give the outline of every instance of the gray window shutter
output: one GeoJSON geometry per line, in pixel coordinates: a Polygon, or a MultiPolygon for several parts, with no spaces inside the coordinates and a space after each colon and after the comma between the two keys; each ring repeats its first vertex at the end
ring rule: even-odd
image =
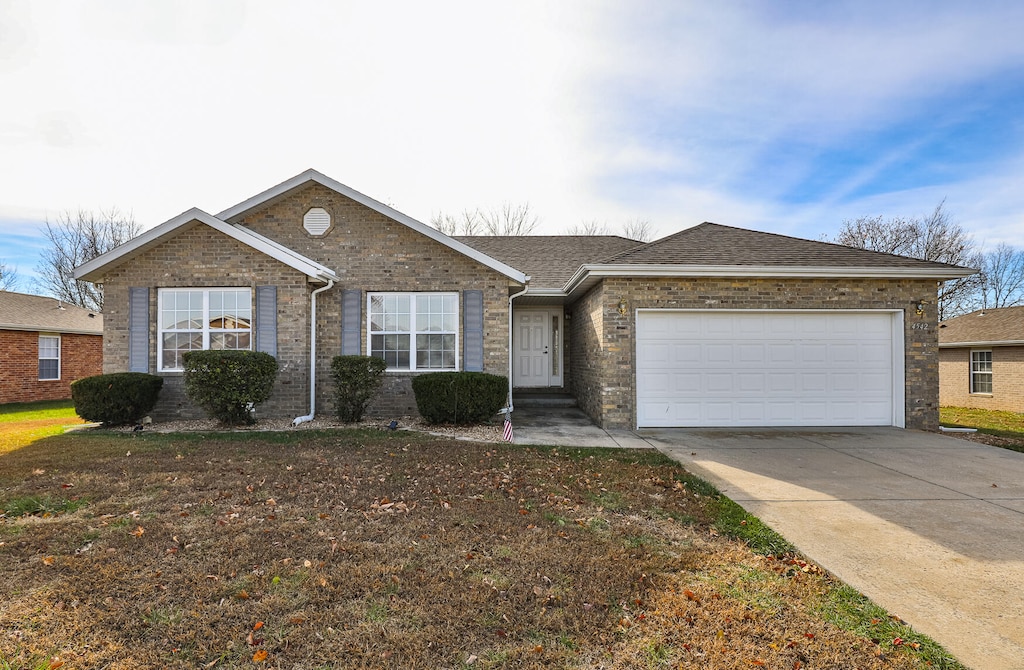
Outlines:
{"type": "Polygon", "coordinates": [[[482,372],[484,367],[484,333],[483,292],[479,290],[465,290],[463,294],[463,367],[464,371],[482,372]]]}
{"type": "Polygon", "coordinates": [[[256,286],[256,293],[255,304],[256,320],[255,343],[257,351],[267,353],[275,357],[277,356],[277,286],[256,286]]]}
{"type": "Polygon", "coordinates": [[[341,292],[342,307],[341,330],[341,355],[360,355],[362,350],[361,341],[362,309],[362,291],[358,289],[346,289],[341,292]]]}
{"type": "Polygon", "coordinates": [[[149,287],[129,287],[129,303],[128,326],[129,333],[128,350],[128,371],[149,373],[150,327],[150,308],[149,287]]]}

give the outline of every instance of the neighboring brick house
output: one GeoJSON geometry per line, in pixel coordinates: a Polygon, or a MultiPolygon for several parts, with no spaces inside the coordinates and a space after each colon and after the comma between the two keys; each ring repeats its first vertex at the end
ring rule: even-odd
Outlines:
{"type": "Polygon", "coordinates": [[[383,393],[371,408],[372,416],[415,414],[410,380],[418,371],[475,370],[507,375],[515,389],[550,388],[567,390],[596,422],[604,427],[812,425],[887,425],[929,429],[938,427],[938,372],[935,312],[936,281],[971,274],[963,268],[707,223],[648,244],[613,236],[450,237],[311,169],[214,216],[193,208],[76,270],[76,277],[105,285],[105,370],[144,370],[166,377],[157,417],[194,414],[181,389],[180,354],[199,347],[254,348],[275,354],[282,368],[272,399],[259,409],[265,415],[308,417],[311,404],[329,413],[329,361],[339,352],[381,356],[390,364],[383,393]]]}
{"type": "Polygon", "coordinates": [[[84,377],[100,374],[102,370],[102,346],[103,318],[100,314],[47,297],[4,291],[0,291],[0,403],[70,399],[70,383],[84,377]]]}
{"type": "Polygon", "coordinates": [[[963,407],[1024,412],[1024,306],[976,311],[939,323],[939,352],[940,404],[944,406],[963,407]]]}

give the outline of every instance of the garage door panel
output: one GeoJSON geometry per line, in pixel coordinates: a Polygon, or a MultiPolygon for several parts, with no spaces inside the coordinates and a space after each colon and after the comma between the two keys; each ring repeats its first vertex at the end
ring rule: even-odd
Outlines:
{"type": "Polygon", "coordinates": [[[684,366],[689,365],[696,365],[700,363],[702,359],[702,347],[698,344],[673,344],[671,350],[671,355],[670,362],[684,366]]]}
{"type": "Polygon", "coordinates": [[[733,380],[733,374],[729,373],[708,373],[704,378],[705,383],[704,390],[708,393],[732,393],[734,389],[733,380]]]}
{"type": "Polygon", "coordinates": [[[893,424],[893,318],[890,313],[728,312],[640,312],[637,320],[637,409],[639,426],[888,425],[893,424]]]}

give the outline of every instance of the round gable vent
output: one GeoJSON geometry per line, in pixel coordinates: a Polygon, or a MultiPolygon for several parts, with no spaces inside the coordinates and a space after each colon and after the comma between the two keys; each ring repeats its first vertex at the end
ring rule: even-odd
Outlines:
{"type": "Polygon", "coordinates": [[[308,210],[303,219],[303,226],[310,235],[319,236],[325,234],[330,227],[331,223],[331,219],[330,214],[324,209],[319,207],[315,207],[308,210]]]}

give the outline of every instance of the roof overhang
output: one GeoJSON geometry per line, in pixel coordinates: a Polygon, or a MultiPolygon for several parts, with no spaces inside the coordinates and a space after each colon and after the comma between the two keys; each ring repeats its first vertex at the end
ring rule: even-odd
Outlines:
{"type": "Polygon", "coordinates": [[[31,326],[23,324],[8,324],[0,323],[0,330],[11,331],[34,332],[44,333],[71,334],[89,335],[102,336],[102,330],[92,330],[71,328],[43,326],[31,326]]]}
{"type": "Polygon", "coordinates": [[[937,268],[869,267],[848,267],[830,266],[822,267],[800,266],[732,266],[641,264],[584,264],[576,271],[563,288],[563,292],[568,295],[586,291],[603,278],[610,277],[681,278],[708,278],[731,277],[756,278],[818,278],[845,279],[882,278],[947,280],[976,274],[975,270],[950,266],[937,268]]]}
{"type": "Polygon", "coordinates": [[[340,279],[331,269],[241,226],[232,225],[197,208],[193,208],[145,232],[110,251],[84,263],[75,269],[74,275],[76,279],[93,282],[101,282],[105,273],[109,267],[122,263],[177,235],[194,221],[206,225],[235,240],[283,263],[304,274],[312,280],[323,282],[340,279]]]}
{"type": "Polygon", "coordinates": [[[237,224],[247,213],[266,205],[311,181],[337,192],[450,248],[455,251],[480,263],[521,284],[525,284],[529,278],[524,273],[440,232],[434,228],[408,216],[313,169],[308,169],[302,173],[219,213],[216,218],[237,224]]]}
{"type": "Polygon", "coordinates": [[[939,348],[967,348],[990,347],[1024,346],[1024,340],[998,340],[996,341],[957,342],[939,343],[939,348]]]}

